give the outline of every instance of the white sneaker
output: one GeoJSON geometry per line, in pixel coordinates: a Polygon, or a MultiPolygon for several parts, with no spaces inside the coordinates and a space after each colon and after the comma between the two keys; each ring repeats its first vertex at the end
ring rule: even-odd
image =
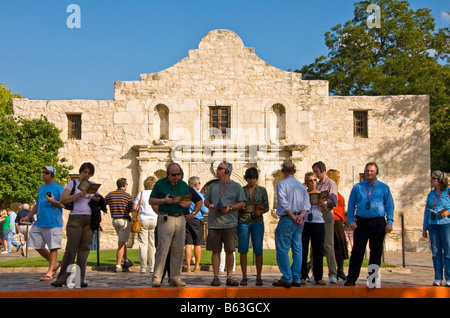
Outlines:
{"type": "Polygon", "coordinates": [[[441,280],[436,280],[433,282],[433,286],[441,286],[442,282],[441,280]]]}
{"type": "Polygon", "coordinates": [[[7,254],[12,252],[4,251],[0,253],[3,254],[7,254]]]}
{"type": "Polygon", "coordinates": [[[329,279],[330,284],[337,284],[337,280],[336,277],[330,276],[329,279]]]}
{"type": "Polygon", "coordinates": [[[450,287],[450,281],[446,281],[445,286],[446,287],[450,287]]]}
{"type": "Polygon", "coordinates": [[[311,283],[315,283],[314,276],[311,276],[311,277],[307,279],[307,282],[311,283]]]}
{"type": "Polygon", "coordinates": [[[140,271],[141,274],[145,274],[146,273],[146,269],[145,268],[141,268],[140,271]]]}

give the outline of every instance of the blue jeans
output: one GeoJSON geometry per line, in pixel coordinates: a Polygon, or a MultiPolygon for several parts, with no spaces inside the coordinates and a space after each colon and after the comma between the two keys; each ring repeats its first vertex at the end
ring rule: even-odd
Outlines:
{"type": "Polygon", "coordinates": [[[238,227],[238,253],[248,253],[250,235],[251,237],[254,255],[255,254],[259,255],[263,253],[262,245],[264,234],[264,223],[251,223],[239,222],[238,227]]]}
{"type": "Polygon", "coordinates": [[[4,230],[2,235],[3,237],[7,242],[7,247],[3,247],[5,248],[5,251],[11,252],[11,243],[16,249],[20,247],[19,243],[14,239],[14,233],[11,231],[13,230],[4,230]]]}
{"type": "Polygon", "coordinates": [[[445,280],[450,282],[450,224],[444,224],[442,225],[429,225],[428,231],[430,239],[432,255],[433,265],[435,273],[435,280],[443,280],[443,273],[444,271],[445,280]]]}
{"type": "Polygon", "coordinates": [[[276,259],[282,276],[280,280],[292,283],[292,282],[296,283],[300,282],[301,276],[302,254],[302,237],[303,225],[298,225],[288,216],[282,216],[279,220],[275,233],[276,255],[276,259]],[[292,265],[290,264],[289,253],[288,255],[289,250],[292,250],[292,265]]]}

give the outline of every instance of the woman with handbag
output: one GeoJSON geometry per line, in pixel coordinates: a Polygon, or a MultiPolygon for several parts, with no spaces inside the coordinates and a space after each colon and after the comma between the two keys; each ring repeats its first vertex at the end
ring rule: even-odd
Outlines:
{"type": "MultiPolygon", "coordinates": [[[[134,202],[133,209],[137,212],[135,218],[136,221],[140,221],[140,228],[138,232],[139,249],[140,259],[140,273],[145,275],[147,268],[148,264],[150,274],[154,272],[153,271],[155,260],[155,254],[156,250],[155,245],[155,230],[157,223],[157,215],[153,209],[149,204],[149,198],[154,185],[157,181],[155,177],[149,176],[144,182],[144,190],[138,193],[134,202]]],[[[133,230],[133,224],[132,226],[132,232],[133,230]]]]}
{"type": "Polygon", "coordinates": [[[87,264],[87,260],[91,247],[94,235],[91,225],[91,218],[92,210],[88,203],[92,200],[99,202],[100,198],[94,194],[88,194],[87,191],[81,191],[77,188],[84,179],[93,184],[89,179],[94,175],[95,169],[91,162],[87,162],[82,164],[79,170],[79,178],[74,182],[69,182],[60,197],[60,202],[65,205],[73,201],[73,208],[70,212],[68,221],[66,225],[67,241],[60,272],[55,282],[50,284],[55,287],[61,287],[66,284],[71,272],[70,267],[74,265],[76,259],[77,270],[80,269],[80,287],[87,287],[87,283],[84,282],[87,264]]]}

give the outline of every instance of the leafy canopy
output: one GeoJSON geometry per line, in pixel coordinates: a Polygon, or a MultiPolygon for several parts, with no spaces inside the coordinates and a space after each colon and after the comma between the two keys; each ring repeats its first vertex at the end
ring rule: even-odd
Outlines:
{"type": "Polygon", "coordinates": [[[328,57],[320,56],[312,63],[295,71],[303,73],[303,79],[328,79],[331,95],[430,95],[430,100],[432,169],[450,170],[450,101],[449,89],[450,85],[449,50],[450,36],[449,27],[435,31],[435,23],[430,10],[425,8],[416,10],[409,9],[408,1],[376,0],[374,1],[363,1],[355,3],[354,18],[342,25],[338,24],[325,34],[325,43],[329,50],[328,57]],[[370,4],[378,5],[381,19],[378,26],[368,25],[368,21],[374,22],[372,12],[367,11],[370,4]]]}

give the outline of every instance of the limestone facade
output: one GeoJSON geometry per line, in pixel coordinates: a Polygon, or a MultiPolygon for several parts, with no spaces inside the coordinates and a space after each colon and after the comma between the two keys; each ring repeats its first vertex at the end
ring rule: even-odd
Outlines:
{"type": "MultiPolygon", "coordinates": [[[[297,178],[302,181],[305,172],[310,171],[313,163],[321,159],[326,165],[341,172],[340,192],[347,201],[353,185],[359,181],[365,165],[369,161],[376,161],[380,169],[379,179],[390,186],[396,204],[394,230],[386,239],[386,250],[401,249],[401,213],[404,217],[407,250],[426,250],[429,244],[420,237],[424,203],[428,192],[430,171],[429,102],[428,96],[330,96],[327,80],[302,80],[302,74],[278,69],[268,64],[257,56],[253,48],[245,47],[239,36],[228,30],[213,30],[204,36],[197,48],[189,51],[188,56],[169,68],[156,73],[142,74],[139,81],[120,81],[115,83],[113,100],[41,100],[15,99],[13,103],[14,115],[26,118],[38,118],[42,113],[60,129],[65,145],[60,154],[72,164],[76,174],[82,162],[91,161],[97,169],[93,180],[102,184],[100,193],[104,195],[115,189],[115,181],[121,177],[127,177],[129,185],[128,191],[135,197],[142,186],[144,179],[150,175],[164,177],[166,162],[177,161],[183,168],[186,180],[191,176],[199,176],[204,185],[215,179],[214,169],[223,159],[233,163],[232,179],[244,185],[243,174],[248,167],[255,166],[260,170],[259,184],[267,188],[272,209],[265,215],[266,227],[265,248],[274,248],[274,230],[277,223],[275,186],[283,178],[279,168],[283,161],[293,161],[297,167],[297,178]],[[227,136],[211,129],[213,107],[227,107],[227,136]],[[81,139],[68,139],[68,118],[70,114],[82,115],[81,139]],[[367,114],[367,137],[354,137],[355,114],[358,110],[367,114]]],[[[103,247],[115,247],[115,236],[108,215],[104,221],[103,247]]]]}

